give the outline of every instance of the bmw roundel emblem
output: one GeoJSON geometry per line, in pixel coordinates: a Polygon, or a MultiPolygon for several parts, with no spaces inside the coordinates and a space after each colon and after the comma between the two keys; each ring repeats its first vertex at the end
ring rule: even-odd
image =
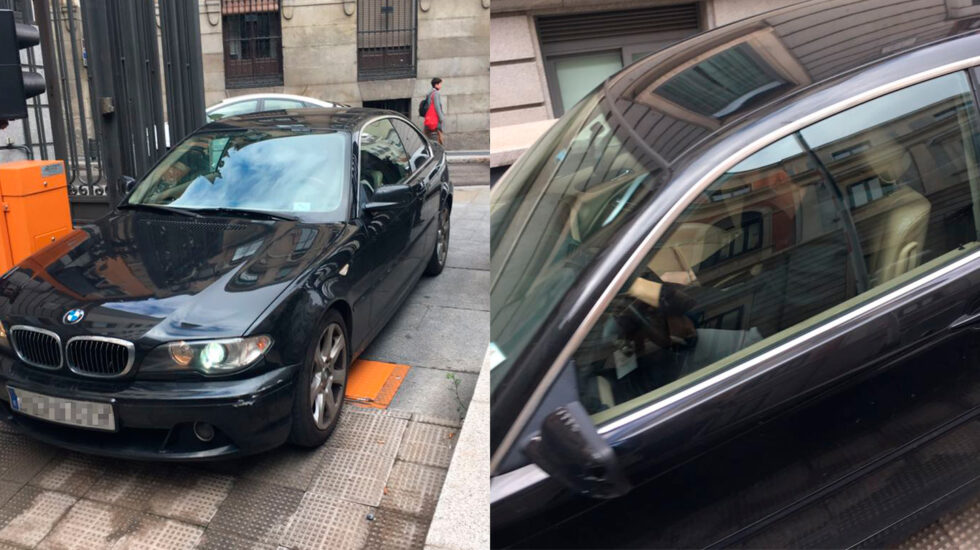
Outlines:
{"type": "Polygon", "coordinates": [[[62,321],[66,324],[74,324],[79,322],[85,317],[85,312],[81,309],[72,309],[65,313],[62,321]]]}

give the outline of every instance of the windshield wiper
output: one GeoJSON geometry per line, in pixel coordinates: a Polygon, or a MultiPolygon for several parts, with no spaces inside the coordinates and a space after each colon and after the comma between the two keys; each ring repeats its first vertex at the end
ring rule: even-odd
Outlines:
{"type": "Polygon", "coordinates": [[[149,210],[174,214],[197,218],[201,217],[201,215],[186,209],[161,205],[142,203],[126,203],[118,206],[119,209],[136,209],[149,210]]]}
{"type": "Polygon", "coordinates": [[[260,210],[256,210],[224,207],[209,207],[207,208],[194,208],[193,210],[200,213],[213,213],[234,215],[251,218],[268,219],[290,221],[299,221],[298,217],[283,214],[260,210]]]}

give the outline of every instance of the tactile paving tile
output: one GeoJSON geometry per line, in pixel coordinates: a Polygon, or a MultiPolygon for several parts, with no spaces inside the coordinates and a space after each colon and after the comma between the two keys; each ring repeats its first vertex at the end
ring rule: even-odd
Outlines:
{"type": "Polygon", "coordinates": [[[959,546],[954,541],[939,522],[936,522],[917,533],[902,543],[898,548],[900,550],[958,550],[959,546]]]}
{"type": "Polygon", "coordinates": [[[361,549],[365,544],[370,526],[369,514],[375,515],[373,508],[326,496],[308,492],[304,497],[298,509],[287,526],[284,537],[279,541],[280,545],[296,550],[329,548],[333,549],[361,549]]]}
{"type": "Polygon", "coordinates": [[[371,506],[378,506],[384,493],[385,484],[395,459],[394,457],[367,453],[336,447],[330,447],[326,451],[320,468],[312,480],[309,491],[371,506]]]}
{"type": "Polygon", "coordinates": [[[0,480],[26,483],[38,473],[57,452],[54,448],[31,440],[25,436],[0,432],[0,480]]]}
{"type": "Polygon", "coordinates": [[[111,548],[115,550],[183,550],[194,548],[202,536],[204,531],[202,528],[172,520],[143,514],[137,527],[134,531],[119,538],[111,548]]]}
{"type": "Polygon", "coordinates": [[[283,533],[286,525],[299,506],[303,497],[303,492],[299,490],[252,480],[238,479],[210,523],[207,530],[217,530],[254,541],[269,544],[277,544],[283,533]]]}
{"type": "Polygon", "coordinates": [[[114,468],[93,486],[86,496],[91,499],[143,511],[149,511],[161,516],[200,525],[207,525],[229,492],[233,483],[233,477],[180,466],[142,466],[123,472],[114,468]]]}
{"type": "Polygon", "coordinates": [[[386,414],[382,411],[376,412],[364,409],[367,412],[349,412],[343,416],[334,432],[326,444],[335,447],[339,447],[376,454],[391,456],[396,456],[403,433],[408,423],[406,419],[386,414]]]}
{"type": "Polygon", "coordinates": [[[415,422],[411,422],[406,429],[401,446],[398,452],[398,458],[405,461],[418,463],[437,467],[448,468],[458,434],[459,429],[415,422]]]}
{"type": "Polygon", "coordinates": [[[33,487],[25,486],[0,509],[0,541],[31,547],[39,543],[51,530],[55,524],[75,502],[77,498],[64,494],[46,491],[33,487]]]}
{"type": "Polygon", "coordinates": [[[944,529],[956,546],[963,549],[976,548],[980,547],[980,502],[976,502],[964,509],[956,513],[947,515],[940,518],[939,523],[944,529]]]}
{"type": "Polygon", "coordinates": [[[140,523],[141,513],[137,511],[84,499],[76,503],[45,538],[38,547],[39,550],[72,550],[78,548],[108,548],[123,536],[134,531],[140,523]]]}
{"type": "Polygon", "coordinates": [[[12,482],[0,481],[0,507],[4,504],[19,491],[23,484],[12,482]]]}
{"type": "Polygon", "coordinates": [[[322,462],[324,450],[330,443],[317,449],[306,449],[288,446],[279,448],[250,459],[244,466],[240,474],[243,477],[302,490],[306,490],[322,462]]]}
{"type": "Polygon", "coordinates": [[[379,550],[398,549],[423,549],[431,518],[421,519],[393,510],[381,508],[375,514],[375,520],[371,522],[365,549],[379,550]]]}
{"type": "Polygon", "coordinates": [[[275,545],[264,544],[235,536],[225,532],[207,529],[196,547],[197,550],[276,550],[281,547],[275,545]]]}
{"type": "Polygon", "coordinates": [[[434,513],[437,501],[446,476],[446,470],[439,468],[400,461],[396,461],[387,485],[388,492],[382,499],[381,507],[395,510],[419,517],[431,517],[434,513]]]}
{"type": "Polygon", "coordinates": [[[77,453],[70,453],[58,456],[51,460],[31,482],[30,484],[46,489],[70,494],[77,497],[83,496],[102,475],[105,470],[105,460],[77,453]]]}

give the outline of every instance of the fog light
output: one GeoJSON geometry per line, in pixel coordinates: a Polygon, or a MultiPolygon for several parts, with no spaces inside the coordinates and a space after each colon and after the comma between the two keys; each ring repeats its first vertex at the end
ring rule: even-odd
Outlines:
{"type": "Polygon", "coordinates": [[[209,442],[215,437],[215,430],[213,426],[207,423],[198,422],[193,425],[193,430],[196,437],[203,442],[209,442]]]}

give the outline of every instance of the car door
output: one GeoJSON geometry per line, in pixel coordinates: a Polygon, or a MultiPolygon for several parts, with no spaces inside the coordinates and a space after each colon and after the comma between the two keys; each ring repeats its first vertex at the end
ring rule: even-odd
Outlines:
{"type": "Polygon", "coordinates": [[[495,546],[578,547],[835,547],[892,545],[977,489],[980,445],[980,144],[975,96],[966,72],[956,72],[885,95],[799,130],[737,162],[686,206],[590,327],[495,472],[491,497],[495,546]],[[584,445],[592,461],[575,462],[569,441],[584,445]]]}
{"type": "Polygon", "coordinates": [[[412,177],[406,154],[389,118],[380,118],[367,123],[360,132],[358,198],[361,222],[370,235],[372,255],[366,260],[378,270],[377,285],[372,302],[373,330],[377,330],[386,323],[410,288],[410,281],[415,265],[410,255],[412,243],[412,235],[418,216],[419,202],[417,193],[413,189],[409,199],[378,212],[370,213],[364,212],[364,205],[372,201],[374,194],[384,186],[412,186],[412,177]]]}
{"type": "Polygon", "coordinates": [[[413,248],[412,255],[418,265],[417,269],[424,269],[435,246],[440,208],[441,190],[438,167],[428,143],[417,129],[405,120],[394,118],[392,122],[408,154],[409,165],[413,173],[413,185],[417,186],[420,196],[419,215],[413,230],[413,248]]]}

